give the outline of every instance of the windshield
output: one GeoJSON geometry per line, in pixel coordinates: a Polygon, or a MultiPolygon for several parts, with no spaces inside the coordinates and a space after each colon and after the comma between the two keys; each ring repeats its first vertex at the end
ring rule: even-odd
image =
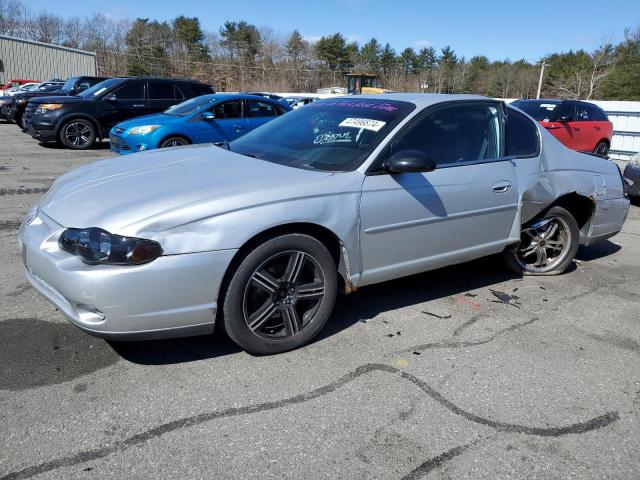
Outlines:
{"type": "Polygon", "coordinates": [[[176,116],[186,116],[196,112],[206,105],[213,104],[218,98],[207,95],[205,96],[196,97],[181,103],[173,106],[167,109],[164,113],[176,116]]]}
{"type": "Polygon", "coordinates": [[[62,90],[66,92],[68,92],[72,90],[78,78],[79,77],[70,77],[64,84],[61,89],[62,90]]]}
{"type": "Polygon", "coordinates": [[[551,121],[555,118],[557,118],[557,114],[556,109],[560,106],[560,102],[546,101],[535,102],[529,101],[515,101],[510,104],[531,116],[537,121],[541,121],[546,122],[551,121]]]}
{"type": "Polygon", "coordinates": [[[124,80],[120,78],[111,78],[98,83],[91,87],[85,90],[77,95],[78,97],[87,98],[94,98],[102,93],[114,85],[119,83],[124,80]]]}
{"type": "Polygon", "coordinates": [[[405,102],[389,100],[345,99],[315,101],[304,108],[293,111],[277,118],[230,143],[229,147],[232,151],[272,162],[297,168],[330,171],[347,171],[357,168],[398,123],[414,109],[415,105],[405,102]]]}

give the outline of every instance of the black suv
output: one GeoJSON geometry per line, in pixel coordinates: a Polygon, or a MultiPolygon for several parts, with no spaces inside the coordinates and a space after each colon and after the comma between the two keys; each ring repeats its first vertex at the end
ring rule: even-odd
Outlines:
{"type": "Polygon", "coordinates": [[[40,88],[36,90],[14,95],[12,98],[12,103],[9,107],[6,113],[6,120],[16,122],[23,129],[22,118],[29,99],[34,98],[54,95],[59,96],[70,96],[77,95],[90,87],[107,79],[107,77],[82,76],[71,77],[63,84],[56,87],[40,88]]]}
{"type": "Polygon", "coordinates": [[[97,84],[76,96],[42,97],[29,100],[24,117],[24,125],[32,137],[43,142],[58,141],[70,149],[86,149],[91,147],[97,139],[108,138],[109,131],[115,124],[132,117],[161,112],[171,106],[200,95],[215,93],[211,86],[197,81],[182,79],[139,77],[111,78],[97,84]]]}

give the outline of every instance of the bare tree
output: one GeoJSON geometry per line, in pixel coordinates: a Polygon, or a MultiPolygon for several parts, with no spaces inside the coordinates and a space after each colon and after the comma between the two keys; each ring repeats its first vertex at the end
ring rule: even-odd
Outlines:
{"type": "Polygon", "coordinates": [[[592,99],[596,94],[602,82],[615,68],[615,48],[609,43],[605,43],[599,47],[591,54],[592,60],[592,66],[589,81],[588,92],[586,98],[588,100],[592,99]]]}

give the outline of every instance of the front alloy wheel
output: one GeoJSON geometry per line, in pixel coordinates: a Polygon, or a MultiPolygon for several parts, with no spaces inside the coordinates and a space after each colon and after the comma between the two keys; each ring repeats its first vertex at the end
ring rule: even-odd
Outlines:
{"type": "Polygon", "coordinates": [[[224,305],[224,327],[231,339],[247,351],[259,354],[277,353],[297,348],[305,344],[319,332],[331,314],[337,293],[337,274],[334,260],[322,243],[310,236],[299,234],[289,234],[269,240],[252,251],[243,259],[228,285],[224,305]]]}
{"type": "Polygon", "coordinates": [[[297,251],[290,251],[274,255],[255,270],[246,287],[243,300],[243,313],[244,319],[251,331],[266,338],[274,338],[293,337],[306,328],[314,319],[325,293],[325,281],[322,269],[316,260],[305,252],[297,251]]]}
{"type": "Polygon", "coordinates": [[[534,220],[532,224],[523,227],[521,234],[521,241],[519,245],[510,248],[505,252],[508,265],[518,274],[541,275],[550,275],[562,273],[572,262],[579,246],[579,229],[575,219],[566,209],[559,207],[553,207],[542,218],[534,220]]]}
{"type": "Polygon", "coordinates": [[[63,144],[69,148],[80,150],[88,149],[95,143],[95,130],[92,124],[88,120],[80,119],[68,121],[62,128],[60,134],[60,138],[63,144]]]}

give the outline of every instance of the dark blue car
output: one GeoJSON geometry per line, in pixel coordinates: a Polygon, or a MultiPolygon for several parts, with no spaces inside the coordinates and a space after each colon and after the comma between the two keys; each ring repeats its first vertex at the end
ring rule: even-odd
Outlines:
{"type": "Polygon", "coordinates": [[[111,151],[121,154],[126,154],[151,149],[199,143],[220,142],[230,142],[261,125],[290,110],[290,107],[272,99],[244,94],[211,94],[196,97],[171,107],[162,113],[134,118],[120,123],[111,129],[110,136],[111,151]]]}

